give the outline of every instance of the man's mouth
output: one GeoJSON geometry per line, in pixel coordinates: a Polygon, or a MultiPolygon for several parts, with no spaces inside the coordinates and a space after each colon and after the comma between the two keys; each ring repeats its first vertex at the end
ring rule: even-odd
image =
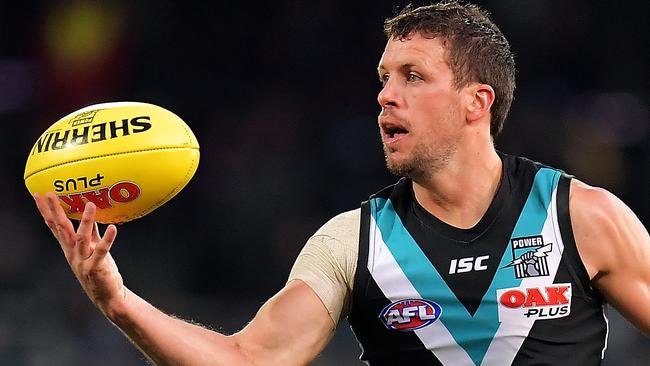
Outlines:
{"type": "Polygon", "coordinates": [[[394,123],[382,123],[381,126],[383,134],[383,141],[385,145],[389,146],[395,144],[399,141],[406,137],[410,133],[403,125],[394,123]]]}
{"type": "Polygon", "coordinates": [[[397,126],[388,126],[384,128],[384,132],[386,136],[387,137],[391,139],[399,137],[407,134],[408,132],[407,130],[401,127],[397,126]]]}

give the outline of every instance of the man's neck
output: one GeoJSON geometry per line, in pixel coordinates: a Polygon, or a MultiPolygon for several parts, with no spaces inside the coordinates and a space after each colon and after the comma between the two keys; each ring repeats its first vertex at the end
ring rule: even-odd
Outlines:
{"type": "Polygon", "coordinates": [[[414,180],[413,188],[417,202],[430,213],[442,221],[452,226],[460,228],[471,228],[479,222],[488,209],[498,189],[503,169],[501,159],[493,148],[491,147],[480,152],[475,151],[468,154],[458,151],[446,167],[428,179],[414,180]]]}

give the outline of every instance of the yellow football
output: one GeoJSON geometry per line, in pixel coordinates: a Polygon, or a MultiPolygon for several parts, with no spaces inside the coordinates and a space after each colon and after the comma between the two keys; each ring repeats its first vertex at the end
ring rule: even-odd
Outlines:
{"type": "Polygon", "coordinates": [[[101,223],[122,223],[144,216],[174,197],[190,180],[196,171],[199,160],[199,144],[193,133],[185,122],[175,114],[163,108],[152,104],[136,102],[114,102],[89,106],[73,112],[57,121],[39,137],[28,156],[24,174],[25,183],[30,194],[54,191],[69,218],[80,219],[86,202],[93,202],[97,207],[96,220],[101,223]]]}

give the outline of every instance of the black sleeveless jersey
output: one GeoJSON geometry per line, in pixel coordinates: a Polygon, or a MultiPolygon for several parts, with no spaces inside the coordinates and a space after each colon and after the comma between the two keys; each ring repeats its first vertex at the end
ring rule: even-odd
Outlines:
{"type": "Polygon", "coordinates": [[[363,349],[361,360],[373,366],[410,364],[419,365],[600,365],[606,346],[607,322],[603,301],[598,292],[590,286],[587,272],[578,254],[571,227],[568,204],[570,176],[520,157],[501,155],[503,166],[501,182],[493,201],[479,223],[470,229],[455,228],[437,219],[420,206],[414,198],[411,180],[404,179],[372,196],[362,204],[359,256],[352,297],[352,307],[348,320],[363,349]]]}

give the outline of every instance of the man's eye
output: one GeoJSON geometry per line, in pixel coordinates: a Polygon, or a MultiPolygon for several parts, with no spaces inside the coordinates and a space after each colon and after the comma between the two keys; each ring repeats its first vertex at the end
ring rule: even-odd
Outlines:
{"type": "Polygon", "coordinates": [[[423,79],[418,75],[414,73],[409,73],[407,77],[407,80],[410,82],[421,80],[423,79]]]}
{"type": "Polygon", "coordinates": [[[381,82],[382,86],[386,86],[385,85],[387,82],[389,78],[389,75],[387,74],[385,74],[380,76],[380,84],[381,82]]]}

